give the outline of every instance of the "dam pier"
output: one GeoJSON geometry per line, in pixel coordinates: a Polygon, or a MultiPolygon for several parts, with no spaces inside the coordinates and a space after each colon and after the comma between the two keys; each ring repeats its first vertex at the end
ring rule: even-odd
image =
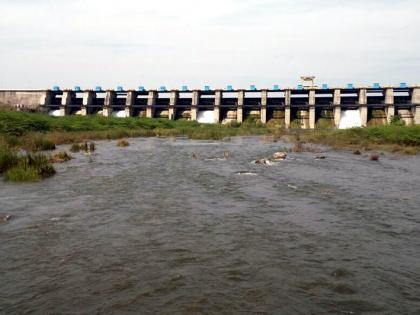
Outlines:
{"type": "Polygon", "coordinates": [[[82,90],[77,87],[71,90],[63,90],[56,88],[49,90],[0,90],[0,103],[5,106],[43,111],[55,116],[78,115],[96,115],[123,117],[137,117],[183,119],[208,123],[226,123],[235,121],[240,123],[250,119],[259,120],[263,123],[275,122],[287,128],[294,127],[313,129],[321,124],[339,128],[345,117],[350,115],[357,121],[357,126],[363,127],[373,124],[385,124],[390,122],[393,116],[397,115],[408,124],[420,124],[420,86],[408,86],[403,83],[399,86],[380,87],[378,83],[368,87],[354,87],[351,83],[343,88],[330,88],[326,85],[319,87],[303,87],[280,89],[277,85],[270,89],[258,89],[252,86],[248,89],[234,89],[230,86],[226,89],[211,89],[207,86],[202,90],[189,90],[186,86],[179,90],[166,90],[165,86],[157,90],[147,90],[142,87],[136,90],[125,90],[121,87],[115,90],[102,90],[99,86],[94,90],[82,90]]]}

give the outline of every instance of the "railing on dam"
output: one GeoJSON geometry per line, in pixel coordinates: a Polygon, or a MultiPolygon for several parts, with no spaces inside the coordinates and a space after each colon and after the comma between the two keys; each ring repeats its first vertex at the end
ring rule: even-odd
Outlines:
{"type": "MultiPolygon", "coordinates": [[[[281,90],[277,85],[272,89],[256,89],[254,85],[249,89],[221,89],[211,90],[208,86],[203,90],[190,90],[185,86],[180,90],[167,90],[163,87],[159,90],[146,90],[142,88],[135,90],[124,90],[121,86],[116,90],[103,90],[99,88],[92,90],[82,90],[78,88],[70,90],[61,90],[57,88],[50,90],[36,91],[37,98],[42,93],[38,103],[46,111],[57,116],[76,114],[80,115],[97,114],[106,116],[113,115],[120,117],[140,117],[200,120],[201,113],[211,111],[214,118],[213,123],[236,121],[241,122],[247,119],[257,119],[264,123],[272,121],[289,128],[294,121],[299,121],[303,128],[314,128],[321,122],[329,124],[333,127],[338,127],[343,111],[355,110],[359,111],[361,125],[366,126],[371,122],[379,122],[388,123],[393,116],[398,115],[408,123],[420,124],[420,86],[405,86],[407,85],[381,87],[377,85],[370,87],[354,87],[350,85],[344,88],[330,88],[325,85],[321,88],[307,88],[300,86],[296,89],[286,88],[281,90]]],[[[13,91],[0,91],[0,103],[2,99],[12,98],[13,91]]],[[[15,91],[16,93],[36,93],[33,91],[15,91]]]]}

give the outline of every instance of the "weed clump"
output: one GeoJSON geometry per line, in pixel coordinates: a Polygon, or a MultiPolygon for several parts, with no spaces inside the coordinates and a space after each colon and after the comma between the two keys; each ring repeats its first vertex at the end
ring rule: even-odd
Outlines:
{"type": "Polygon", "coordinates": [[[1,164],[0,167],[0,174],[4,174],[5,180],[21,182],[28,181],[37,181],[54,175],[56,172],[46,156],[42,154],[33,154],[29,153],[22,155],[18,155],[15,151],[2,149],[2,153],[0,153],[1,164]]]}
{"type": "Polygon", "coordinates": [[[117,144],[118,147],[128,147],[130,145],[128,141],[126,139],[122,139],[118,141],[117,144]]]}
{"type": "Polygon", "coordinates": [[[80,151],[80,145],[75,143],[73,143],[70,149],[70,152],[75,153],[81,152],[80,151]]]}
{"type": "Polygon", "coordinates": [[[73,157],[66,152],[64,151],[60,152],[59,152],[51,156],[50,155],[49,161],[52,163],[63,163],[68,161],[72,159],[73,157]]]}
{"type": "Polygon", "coordinates": [[[9,181],[20,182],[35,182],[40,180],[40,177],[37,170],[33,167],[29,167],[15,166],[7,171],[4,175],[5,180],[9,181]]]}
{"type": "Polygon", "coordinates": [[[379,161],[379,155],[376,154],[372,154],[369,156],[369,160],[372,161],[379,161]]]}
{"type": "Polygon", "coordinates": [[[40,151],[55,150],[56,148],[56,144],[51,141],[42,137],[41,137],[34,139],[34,151],[40,151]]]}
{"type": "Polygon", "coordinates": [[[79,144],[73,143],[70,149],[70,150],[72,153],[76,153],[81,151],[88,152],[93,152],[96,150],[96,146],[94,142],[89,142],[85,141],[85,142],[79,144]]]}

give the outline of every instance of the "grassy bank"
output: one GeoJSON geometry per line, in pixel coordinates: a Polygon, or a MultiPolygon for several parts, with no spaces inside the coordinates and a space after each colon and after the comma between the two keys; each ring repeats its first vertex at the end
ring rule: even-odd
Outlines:
{"type": "Polygon", "coordinates": [[[90,140],[120,139],[122,138],[163,136],[161,137],[184,136],[194,139],[210,139],[219,140],[226,137],[254,135],[270,135],[277,139],[286,136],[292,141],[299,142],[310,142],[328,145],[338,149],[346,148],[363,150],[378,149],[388,151],[396,151],[408,154],[415,154],[420,151],[420,126],[403,126],[397,119],[395,124],[387,126],[380,126],[343,130],[325,129],[309,130],[293,129],[288,131],[269,125],[265,125],[251,121],[240,124],[235,123],[226,125],[214,124],[201,124],[184,120],[176,120],[137,118],[121,118],[94,116],[83,117],[79,116],[53,117],[43,114],[26,113],[7,111],[0,111],[0,144],[13,148],[22,148],[29,152],[54,149],[56,145],[78,143],[90,140]]]}
{"type": "Polygon", "coordinates": [[[22,181],[37,181],[51,176],[55,174],[55,171],[48,159],[44,154],[36,154],[19,152],[11,148],[4,146],[0,146],[0,174],[3,175],[5,180],[21,182],[22,181]]]}
{"type": "Polygon", "coordinates": [[[420,126],[410,126],[388,125],[379,126],[364,128],[357,128],[345,130],[335,130],[291,131],[290,134],[294,141],[298,141],[322,144],[330,146],[336,149],[380,150],[386,151],[397,152],[405,154],[417,154],[420,150],[420,126]]]}
{"type": "Polygon", "coordinates": [[[174,121],[162,119],[132,118],[122,118],[94,116],[80,117],[82,116],[52,117],[43,114],[39,114],[4,111],[0,111],[0,135],[6,136],[8,141],[29,150],[39,150],[41,139],[57,145],[83,141],[87,139],[116,139],[129,137],[172,136],[184,136],[194,139],[220,139],[232,136],[259,135],[270,133],[269,129],[264,125],[252,122],[241,124],[217,125],[206,125],[183,120],[174,121]]]}

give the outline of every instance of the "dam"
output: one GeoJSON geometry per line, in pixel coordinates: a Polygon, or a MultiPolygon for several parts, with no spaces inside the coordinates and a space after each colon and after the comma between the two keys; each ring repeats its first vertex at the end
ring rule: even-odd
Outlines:
{"type": "Polygon", "coordinates": [[[389,123],[396,114],[407,124],[420,124],[420,85],[412,86],[402,83],[398,86],[382,86],[376,83],[371,86],[356,87],[350,84],[344,87],[331,88],[325,84],[320,87],[307,87],[300,85],[295,88],[281,88],[276,85],[270,89],[258,89],[252,85],[247,89],[234,89],[231,85],[224,89],[211,89],[208,85],[202,89],[189,90],[185,85],[180,89],[167,90],[165,86],[151,91],[141,87],[136,90],[126,90],[122,87],[112,90],[104,90],[100,87],[90,90],[83,90],[78,87],[63,90],[57,87],[46,90],[0,90],[0,105],[23,110],[43,111],[55,116],[78,115],[97,115],[123,117],[139,117],[177,119],[184,119],[208,123],[216,123],[243,122],[250,119],[258,120],[262,123],[276,123],[286,128],[295,127],[313,129],[321,126],[334,128],[359,127],[389,123]],[[349,125],[347,119],[352,121],[349,125]]]}

